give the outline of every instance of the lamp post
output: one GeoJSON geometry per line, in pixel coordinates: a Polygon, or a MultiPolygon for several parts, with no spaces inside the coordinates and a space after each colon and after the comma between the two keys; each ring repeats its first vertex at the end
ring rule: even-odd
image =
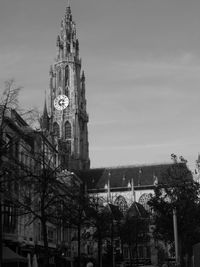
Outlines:
{"type": "Polygon", "coordinates": [[[175,251],[176,263],[178,266],[179,262],[179,258],[178,247],[178,236],[177,221],[177,217],[176,208],[173,208],[173,223],[174,237],[175,247],[175,251]]]}
{"type": "MultiPolygon", "coordinates": [[[[174,207],[172,208],[173,216],[173,229],[174,237],[175,249],[175,253],[176,265],[179,266],[179,254],[178,239],[178,234],[177,219],[177,211],[176,207],[174,207]]],[[[175,198],[171,199],[168,197],[167,196],[166,200],[168,203],[172,203],[173,206],[172,200],[173,201],[175,201],[175,198]]]]}

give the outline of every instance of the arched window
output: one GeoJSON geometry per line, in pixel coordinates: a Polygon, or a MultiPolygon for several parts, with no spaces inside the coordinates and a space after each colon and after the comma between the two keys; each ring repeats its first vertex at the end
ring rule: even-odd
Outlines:
{"type": "Polygon", "coordinates": [[[67,85],[69,80],[69,68],[68,64],[65,68],[65,85],[67,85]]]}
{"type": "Polygon", "coordinates": [[[65,139],[67,139],[71,138],[71,125],[69,121],[68,121],[66,122],[65,123],[65,139]]]}
{"type": "Polygon", "coordinates": [[[61,84],[62,77],[61,68],[58,68],[57,75],[57,83],[59,87],[61,84]]]}
{"type": "Polygon", "coordinates": [[[150,200],[151,196],[152,195],[145,193],[141,195],[138,202],[146,209],[144,210],[150,211],[150,208],[148,204],[146,203],[150,200]]]}
{"type": "Polygon", "coordinates": [[[54,122],[53,127],[53,132],[59,139],[60,135],[60,131],[58,123],[54,122]]]}
{"type": "Polygon", "coordinates": [[[124,197],[120,195],[120,196],[117,197],[114,203],[115,205],[119,206],[120,211],[123,213],[125,213],[127,211],[128,207],[127,202],[124,197]]]}

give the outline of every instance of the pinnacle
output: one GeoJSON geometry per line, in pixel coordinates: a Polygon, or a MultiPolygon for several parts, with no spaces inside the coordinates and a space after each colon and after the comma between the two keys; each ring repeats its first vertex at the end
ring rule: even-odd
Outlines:
{"type": "Polygon", "coordinates": [[[45,92],[45,99],[44,106],[43,115],[44,117],[48,117],[47,107],[46,100],[46,89],[45,92]]]}
{"type": "Polygon", "coordinates": [[[67,1],[67,5],[65,13],[65,18],[72,20],[71,8],[70,5],[69,0],[67,1]]]}

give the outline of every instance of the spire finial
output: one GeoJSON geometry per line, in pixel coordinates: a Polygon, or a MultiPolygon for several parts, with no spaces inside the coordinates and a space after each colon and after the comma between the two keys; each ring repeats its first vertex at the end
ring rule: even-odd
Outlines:
{"type": "Polygon", "coordinates": [[[47,108],[46,99],[46,88],[45,90],[45,98],[44,105],[43,116],[48,116],[47,108]]]}
{"type": "Polygon", "coordinates": [[[67,5],[65,15],[65,19],[73,20],[72,19],[70,4],[69,0],[67,0],[67,5]]]}
{"type": "Polygon", "coordinates": [[[45,91],[45,97],[44,104],[43,115],[41,117],[40,121],[41,129],[46,130],[48,131],[49,129],[49,118],[47,110],[46,97],[46,89],[45,91]]]}

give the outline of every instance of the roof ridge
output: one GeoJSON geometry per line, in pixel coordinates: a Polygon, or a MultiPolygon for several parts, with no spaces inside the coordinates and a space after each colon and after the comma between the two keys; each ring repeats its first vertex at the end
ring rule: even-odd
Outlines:
{"type": "Polygon", "coordinates": [[[111,169],[118,169],[122,168],[135,167],[142,167],[155,166],[159,166],[173,164],[173,163],[169,161],[170,162],[154,163],[149,163],[130,165],[132,164],[128,165],[122,165],[106,167],[97,167],[91,168],[88,170],[108,169],[106,170],[111,169]]]}

